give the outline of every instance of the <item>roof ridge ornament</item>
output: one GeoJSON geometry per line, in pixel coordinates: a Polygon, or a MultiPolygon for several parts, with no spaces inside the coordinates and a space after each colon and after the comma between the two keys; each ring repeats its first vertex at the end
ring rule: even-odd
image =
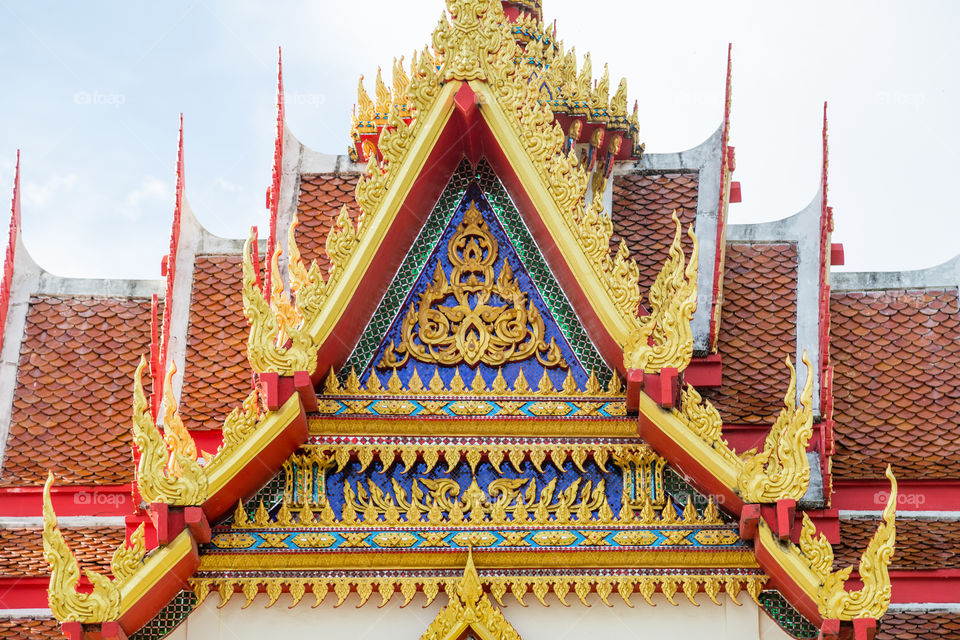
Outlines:
{"type": "Polygon", "coordinates": [[[890,604],[892,588],[888,568],[895,549],[896,533],[895,513],[898,492],[896,479],[889,464],[884,472],[892,486],[882,515],[883,521],[868,544],[859,562],[859,577],[864,587],[856,591],[847,591],[844,586],[853,569],[852,565],[833,571],[834,556],[832,547],[823,533],[816,535],[816,527],[808,515],[804,514],[799,543],[800,549],[807,560],[809,567],[820,581],[820,587],[817,591],[817,606],[824,619],[851,620],[862,618],[880,619],[886,612],[890,604]]]}
{"type": "Polygon", "coordinates": [[[207,497],[208,483],[206,474],[195,458],[190,457],[187,450],[183,448],[170,449],[152,418],[142,385],[142,373],[147,360],[142,357],[134,375],[133,408],[132,426],[134,442],[140,453],[137,469],[136,480],[140,494],[145,501],[163,503],[173,506],[201,505],[207,497]]]}
{"type": "Polygon", "coordinates": [[[796,407],[796,371],[789,357],[784,360],[790,372],[790,382],[784,398],[784,406],[766,438],[762,449],[759,453],[751,451],[741,457],[743,464],[737,479],[738,488],[744,501],[752,503],[771,503],[786,499],[800,500],[808,488],[811,470],[806,454],[806,448],[812,434],[813,412],[813,370],[805,350],[801,356],[808,372],[800,399],[800,407],[796,407]]]}
{"type": "MultiPolygon", "coordinates": [[[[99,623],[116,620],[120,616],[121,598],[119,584],[100,573],[86,569],[84,573],[93,586],[92,592],[82,594],[76,590],[80,580],[80,565],[67,544],[58,526],[50,494],[54,479],[53,473],[49,472],[43,490],[43,546],[45,559],[50,566],[50,580],[48,588],[48,602],[54,617],[61,622],[99,623]]],[[[116,566],[123,566],[122,572],[130,566],[125,555],[123,561],[116,566]]]]}
{"type": "MultiPolygon", "coordinates": [[[[303,307],[293,303],[283,290],[282,279],[277,278],[274,284],[275,290],[268,304],[257,284],[257,278],[251,255],[251,247],[254,243],[255,228],[245,244],[243,255],[243,293],[244,313],[250,328],[247,349],[247,356],[252,368],[258,373],[275,372],[281,375],[292,376],[295,371],[306,371],[311,372],[316,368],[318,344],[305,327],[310,318],[304,318],[303,307]]],[[[276,263],[280,249],[278,245],[274,255],[274,264],[272,268],[277,269],[276,263]]]]}
{"type": "Polygon", "coordinates": [[[697,277],[699,245],[691,223],[687,232],[692,242],[690,258],[686,265],[681,239],[682,226],[675,210],[672,217],[676,228],[669,255],[648,294],[651,310],[649,315],[640,319],[639,325],[630,336],[624,350],[624,365],[626,369],[642,370],[647,373],[656,373],[664,368],[671,367],[681,371],[688,366],[693,354],[693,339],[691,321],[697,306],[697,277]]]}

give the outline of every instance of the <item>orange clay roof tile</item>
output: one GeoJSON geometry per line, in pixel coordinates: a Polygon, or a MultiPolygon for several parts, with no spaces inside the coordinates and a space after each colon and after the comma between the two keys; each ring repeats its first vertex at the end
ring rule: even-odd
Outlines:
{"type": "Polygon", "coordinates": [[[321,272],[325,273],[329,267],[329,259],[324,249],[329,229],[339,214],[343,205],[347,205],[352,217],[356,220],[357,210],[354,191],[360,174],[344,174],[322,173],[301,175],[301,179],[297,217],[300,223],[296,233],[298,245],[305,264],[309,267],[311,261],[316,260],[321,272]]]}
{"type": "MultiPolygon", "coordinates": [[[[42,528],[10,528],[0,530],[0,577],[45,577],[49,575],[49,567],[43,555],[42,528]]],[[[81,569],[91,569],[101,573],[110,573],[110,561],[115,550],[124,539],[125,531],[124,527],[101,527],[75,528],[61,527],[64,539],[79,561],[81,569]]]]}
{"type": "Polygon", "coordinates": [[[880,627],[874,640],[954,640],[960,637],[960,612],[924,612],[904,611],[889,613],[883,617],[880,627]]]}
{"type": "Polygon", "coordinates": [[[240,405],[251,389],[251,374],[246,355],[247,323],[243,313],[242,292],[242,256],[207,255],[197,256],[195,264],[187,342],[184,385],[180,403],[180,414],[187,428],[197,430],[218,429],[222,427],[223,420],[235,406],[240,405]]]}
{"type": "Polygon", "coordinates": [[[671,216],[676,209],[684,228],[693,221],[696,214],[699,174],[694,173],[645,173],[614,176],[613,186],[612,219],[615,234],[611,237],[611,247],[616,251],[622,238],[637,262],[640,273],[639,285],[644,299],[666,259],[675,231],[671,216]]]}
{"type": "Polygon", "coordinates": [[[727,245],[723,285],[723,295],[718,350],[723,362],[723,383],[721,388],[705,390],[704,394],[718,409],[725,422],[743,424],[772,424],[782,405],[782,399],[789,382],[789,374],[784,362],[785,357],[795,358],[796,322],[796,284],[798,260],[796,244],[788,243],[731,243],[727,245]]]}
{"type": "Polygon", "coordinates": [[[61,632],[59,623],[53,619],[17,618],[0,619],[0,635],[6,640],[55,640],[66,639],[65,635],[61,632]]]}
{"type": "MultiPolygon", "coordinates": [[[[896,549],[890,565],[891,570],[960,569],[960,521],[936,520],[912,520],[899,518],[896,524],[896,549]]],[[[840,543],[834,546],[836,566],[858,565],[860,557],[881,521],[877,519],[840,520],[840,543]]]]}
{"type": "Polygon", "coordinates": [[[130,384],[140,355],[149,353],[151,316],[149,300],[142,299],[44,295],[31,297],[21,346],[10,428],[0,482],[2,486],[42,484],[48,468],[57,475],[59,484],[119,484],[131,482],[133,473],[129,419],[131,408],[130,384]]]}
{"type": "Polygon", "coordinates": [[[955,432],[960,419],[960,317],[956,290],[892,290],[869,292],[834,292],[831,296],[831,356],[835,369],[834,381],[836,454],[832,462],[833,473],[842,478],[882,478],[886,462],[891,462],[899,479],[929,479],[960,478],[960,443],[955,432]]]}

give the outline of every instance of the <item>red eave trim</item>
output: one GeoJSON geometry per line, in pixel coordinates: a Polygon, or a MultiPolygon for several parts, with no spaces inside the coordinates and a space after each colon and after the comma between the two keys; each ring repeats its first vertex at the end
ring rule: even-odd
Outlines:
{"type": "MultiPolygon", "coordinates": [[[[125,516],[134,512],[135,507],[132,496],[132,488],[130,484],[121,485],[91,486],[53,486],[51,494],[54,509],[58,516],[125,516]]],[[[42,486],[14,487],[0,488],[0,517],[42,517],[42,486]]]]}
{"type": "MultiPolygon", "coordinates": [[[[0,577],[0,609],[44,609],[49,607],[47,592],[49,577],[0,577]]],[[[85,576],[80,580],[85,581],[85,576]]]]}
{"type": "MultiPolygon", "coordinates": [[[[960,511],[960,480],[906,480],[898,480],[898,511],[960,511]]],[[[834,477],[833,486],[832,507],[841,510],[870,511],[882,511],[890,490],[889,482],[884,479],[868,480],[841,479],[834,477]]]]}

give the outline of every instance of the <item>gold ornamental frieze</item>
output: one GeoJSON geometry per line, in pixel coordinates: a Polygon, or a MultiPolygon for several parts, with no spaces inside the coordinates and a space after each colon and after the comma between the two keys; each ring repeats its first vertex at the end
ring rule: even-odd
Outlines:
{"type": "MultiPolygon", "coordinates": [[[[524,599],[531,594],[542,606],[548,606],[545,597],[552,592],[565,606],[578,600],[586,607],[599,602],[612,607],[611,598],[614,594],[629,606],[633,606],[631,598],[638,594],[648,605],[655,606],[658,592],[667,604],[679,605],[674,596],[682,595],[697,607],[702,599],[720,606],[719,593],[724,592],[732,603],[739,605],[743,591],[759,605],[759,596],[769,578],[753,570],[734,572],[685,571],[666,575],[634,570],[618,570],[614,576],[608,571],[553,571],[533,570],[505,576],[503,571],[486,569],[478,572],[479,584],[503,607],[506,595],[524,607],[528,604],[524,599]]],[[[189,581],[200,606],[213,591],[219,595],[218,607],[222,607],[238,593],[246,599],[244,607],[248,607],[261,595],[260,601],[267,607],[275,605],[284,593],[288,595],[290,609],[300,603],[308,593],[312,596],[307,602],[313,607],[320,606],[329,596],[337,608],[352,598],[349,605],[359,607],[368,603],[383,607],[398,594],[404,599],[400,607],[406,607],[421,593],[422,606],[429,606],[441,592],[452,593],[458,583],[456,570],[426,572],[416,571],[364,573],[324,572],[308,577],[280,577],[267,574],[249,576],[197,574],[189,581]]]]}
{"type": "Polygon", "coordinates": [[[482,364],[493,367],[535,358],[545,367],[568,367],[555,340],[545,341],[546,327],[541,314],[518,286],[509,263],[504,259],[495,273],[500,249],[475,202],[471,202],[447,247],[447,257],[452,267],[448,281],[439,258],[435,265],[433,283],[421,293],[417,302],[411,304],[402,324],[400,344],[390,343],[378,365],[382,369],[403,367],[411,358],[422,363],[450,366],[464,363],[472,367],[482,364]]]}

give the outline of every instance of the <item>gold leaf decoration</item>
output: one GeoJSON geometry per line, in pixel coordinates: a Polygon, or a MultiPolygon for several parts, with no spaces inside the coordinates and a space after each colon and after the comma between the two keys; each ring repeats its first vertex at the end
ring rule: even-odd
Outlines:
{"type": "Polygon", "coordinates": [[[142,563],[146,552],[144,523],[141,523],[130,537],[130,545],[127,544],[126,540],[122,541],[112,556],[111,569],[115,579],[115,584],[119,585],[128,580],[142,563]]]}
{"type": "Polygon", "coordinates": [[[790,382],[784,398],[784,406],[765,440],[762,450],[758,453],[746,456],[737,479],[738,490],[744,501],[754,503],[772,503],[782,499],[799,500],[806,492],[810,477],[810,467],[806,452],[807,445],[812,434],[813,411],[812,407],[813,379],[813,370],[805,351],[801,357],[807,369],[807,378],[801,394],[800,407],[796,407],[796,372],[788,356],[786,364],[790,371],[790,382]]]}
{"type": "Polygon", "coordinates": [[[880,619],[886,612],[891,600],[891,582],[888,570],[895,548],[896,532],[895,513],[898,495],[896,478],[888,464],[885,474],[892,486],[882,515],[883,521],[868,544],[859,562],[859,574],[863,587],[856,591],[846,591],[845,584],[852,571],[852,565],[836,571],[832,571],[832,548],[828,555],[826,549],[829,545],[821,534],[818,540],[813,540],[811,536],[801,537],[801,549],[810,561],[811,568],[823,582],[817,593],[817,602],[820,613],[826,619],[852,620],[860,618],[880,619]],[[825,565],[829,556],[830,566],[825,565]]]}
{"type": "Polygon", "coordinates": [[[244,247],[243,260],[243,293],[244,313],[250,328],[247,345],[247,356],[252,368],[258,373],[273,372],[288,376],[298,371],[313,371],[316,367],[318,345],[305,328],[302,313],[290,303],[283,292],[272,294],[269,305],[257,284],[257,275],[254,269],[251,254],[251,244],[254,240],[256,231],[252,231],[244,247]],[[298,317],[294,320],[286,314],[277,312],[286,308],[295,308],[298,317]]]}
{"type": "MultiPolygon", "coordinates": [[[[556,341],[545,342],[545,322],[534,305],[520,289],[506,258],[502,262],[499,275],[495,277],[495,267],[498,257],[498,245],[475,202],[471,203],[447,246],[447,256],[453,268],[448,282],[439,259],[436,264],[433,283],[420,295],[419,303],[411,303],[401,327],[402,340],[398,346],[390,343],[378,365],[381,369],[402,367],[411,357],[420,362],[442,365],[454,365],[464,362],[471,366],[481,363],[494,367],[535,357],[545,367],[567,367],[556,341]],[[505,300],[503,307],[490,304],[491,298],[505,300]],[[441,304],[452,297],[457,304],[441,304]]],[[[479,390],[487,386],[481,376],[479,390]]]]}
{"type": "Polygon", "coordinates": [[[641,320],[640,326],[631,334],[624,348],[624,366],[628,369],[642,370],[648,373],[656,373],[669,366],[681,371],[687,367],[693,355],[693,336],[691,328],[691,321],[697,306],[698,241],[691,225],[687,231],[693,245],[687,266],[681,243],[681,225],[675,211],[673,219],[676,229],[667,259],[649,292],[650,314],[641,320]]]}
{"type": "Polygon", "coordinates": [[[223,442],[214,461],[221,460],[230,452],[238,447],[255,431],[258,419],[258,393],[254,389],[243,402],[241,407],[235,407],[227,417],[224,422],[222,430],[223,436],[223,442]]]}
{"type": "Polygon", "coordinates": [[[91,593],[78,593],[77,588],[80,578],[80,569],[77,559],[67,545],[59,528],[52,504],[50,493],[54,480],[53,474],[49,472],[43,491],[43,517],[44,521],[43,538],[44,557],[50,566],[50,580],[48,588],[48,602],[54,617],[61,622],[99,623],[117,620],[120,614],[121,596],[119,586],[104,575],[88,570],[84,571],[86,576],[93,586],[91,593]]]}
{"type": "Polygon", "coordinates": [[[158,502],[180,506],[203,504],[207,496],[208,486],[206,474],[196,461],[178,451],[169,451],[151,415],[142,385],[142,372],[146,365],[146,359],[142,357],[134,375],[132,430],[134,442],[141,454],[137,469],[137,483],[140,494],[146,502],[158,502]],[[175,461],[173,469],[168,466],[168,459],[172,456],[175,461]]]}
{"type": "Polygon", "coordinates": [[[295,212],[288,233],[288,267],[291,289],[295,297],[297,307],[301,310],[302,315],[307,318],[315,317],[319,311],[328,294],[328,286],[316,262],[312,261],[309,269],[304,265],[299,247],[296,240],[296,230],[300,223],[297,215],[295,212]]]}

